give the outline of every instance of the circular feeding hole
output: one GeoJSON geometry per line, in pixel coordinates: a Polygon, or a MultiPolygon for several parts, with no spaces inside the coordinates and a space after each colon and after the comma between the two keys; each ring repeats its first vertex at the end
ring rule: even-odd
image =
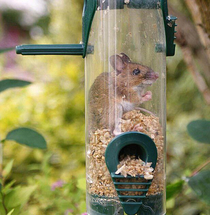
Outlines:
{"type": "Polygon", "coordinates": [[[121,149],[121,150],[118,157],[119,161],[120,161],[128,155],[129,156],[135,156],[136,160],[137,159],[139,158],[145,162],[147,162],[147,154],[144,148],[139,145],[135,144],[130,144],[128,145],[121,149]]]}

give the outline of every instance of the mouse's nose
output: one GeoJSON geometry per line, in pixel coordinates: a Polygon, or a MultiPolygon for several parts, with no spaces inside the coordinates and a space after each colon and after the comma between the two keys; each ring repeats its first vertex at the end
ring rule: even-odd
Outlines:
{"type": "Polygon", "coordinates": [[[146,73],[145,78],[151,80],[155,80],[159,78],[159,74],[151,70],[150,71],[146,73]]]}

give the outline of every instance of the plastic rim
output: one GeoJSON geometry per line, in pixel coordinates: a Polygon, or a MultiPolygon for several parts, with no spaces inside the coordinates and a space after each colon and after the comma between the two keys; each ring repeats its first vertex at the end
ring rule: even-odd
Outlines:
{"type": "MultiPolygon", "coordinates": [[[[125,149],[129,149],[129,146],[132,146],[131,155],[135,155],[137,158],[138,156],[145,162],[152,162],[151,166],[155,169],[156,164],[157,160],[157,149],[155,144],[151,138],[147,135],[143,133],[137,132],[126,132],[116,137],[111,141],[107,147],[105,154],[105,156],[106,164],[110,172],[114,172],[117,170],[117,166],[119,163],[119,159],[120,153],[122,153],[124,148],[125,149]],[[132,151],[136,149],[136,152],[132,151]]],[[[128,150],[126,154],[129,154],[128,150]]]]}

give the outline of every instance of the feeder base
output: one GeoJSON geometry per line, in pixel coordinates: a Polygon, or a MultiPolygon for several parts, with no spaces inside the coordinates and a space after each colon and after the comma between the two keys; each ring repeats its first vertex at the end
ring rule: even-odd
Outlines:
{"type": "MultiPolygon", "coordinates": [[[[86,198],[87,196],[87,211],[89,215],[124,215],[124,212],[122,207],[118,198],[113,198],[102,196],[90,195],[92,194],[87,193],[86,198]]],[[[147,198],[143,200],[143,203],[137,215],[165,215],[166,213],[164,207],[163,194],[159,194],[155,195],[149,196],[147,198]]]]}
{"type": "Polygon", "coordinates": [[[165,215],[166,213],[164,207],[163,194],[161,193],[162,194],[152,195],[147,197],[147,198],[142,201],[142,205],[137,215],[165,215]]]}
{"type": "Polygon", "coordinates": [[[88,192],[86,196],[87,200],[87,210],[88,214],[93,215],[124,215],[123,209],[118,198],[112,198],[103,196],[91,195],[88,192]]]}

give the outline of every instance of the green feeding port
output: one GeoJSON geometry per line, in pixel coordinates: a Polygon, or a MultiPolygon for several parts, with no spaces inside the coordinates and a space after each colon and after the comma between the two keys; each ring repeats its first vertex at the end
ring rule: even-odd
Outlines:
{"type": "Polygon", "coordinates": [[[116,174],[117,168],[118,163],[119,165],[121,155],[128,155],[132,156],[133,155],[137,158],[141,158],[145,163],[150,162],[153,164],[151,166],[155,169],[157,160],[157,149],[155,144],[151,138],[144,133],[136,132],[127,132],[118,136],[111,141],[107,147],[105,155],[106,164],[111,176],[116,190],[122,206],[127,215],[134,215],[138,213],[142,206],[144,200],[147,199],[146,195],[152,183],[152,179],[150,180],[146,180],[143,175],[139,175],[134,177],[130,176],[125,177],[122,175],[116,174]],[[134,186],[140,186],[138,187],[134,189],[134,186]],[[125,195],[126,192],[131,195],[125,195]]]}
{"type": "Polygon", "coordinates": [[[16,47],[16,53],[24,55],[80,55],[86,58],[86,54],[90,54],[93,53],[94,48],[88,45],[89,35],[93,20],[96,10],[103,10],[122,9],[126,6],[131,9],[157,9],[161,7],[163,14],[164,23],[165,27],[166,39],[166,56],[173,56],[175,53],[175,47],[174,40],[175,28],[176,24],[175,23],[176,17],[168,15],[168,11],[167,0],[112,0],[114,1],[106,0],[84,0],[83,16],[82,17],[83,22],[82,43],[80,44],[69,44],[47,45],[22,45],[16,47]]]}

